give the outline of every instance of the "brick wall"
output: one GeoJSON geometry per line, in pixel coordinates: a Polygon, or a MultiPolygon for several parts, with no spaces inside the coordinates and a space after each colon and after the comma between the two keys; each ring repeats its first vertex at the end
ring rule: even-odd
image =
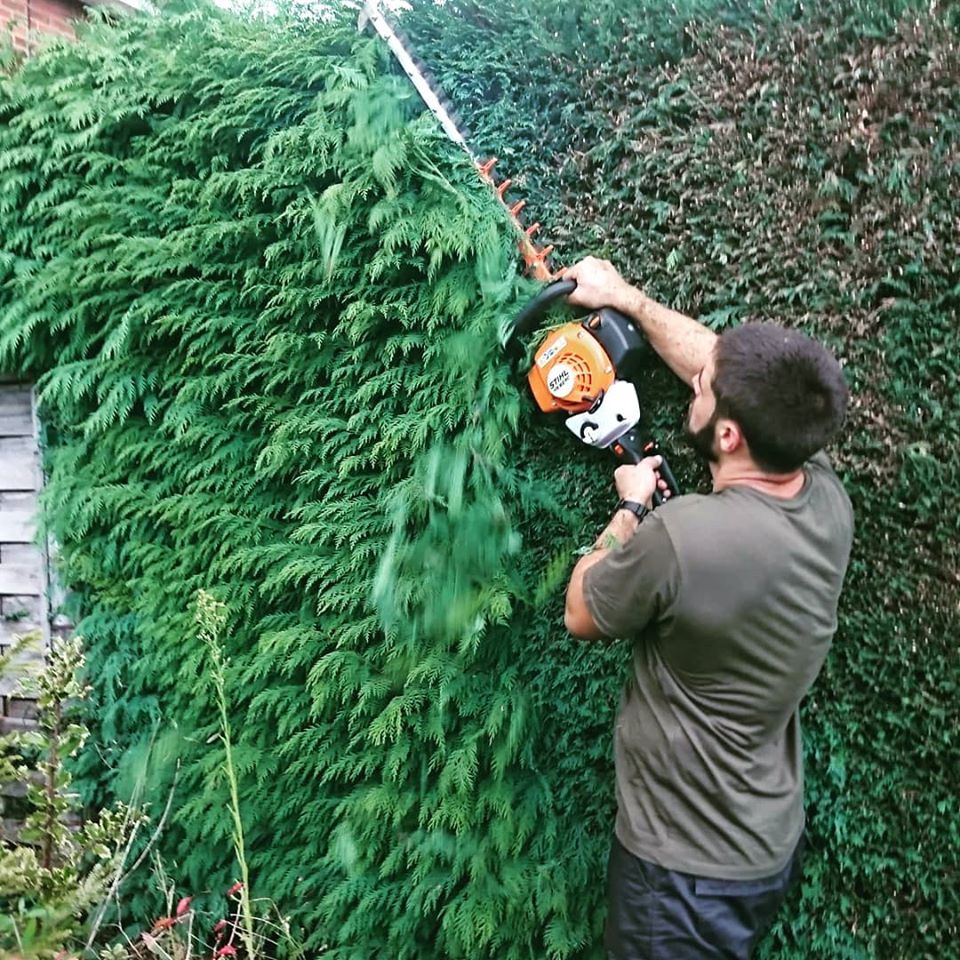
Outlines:
{"type": "Polygon", "coordinates": [[[82,18],[84,7],[80,0],[0,0],[0,23],[5,33],[11,31],[15,50],[25,54],[31,53],[44,36],[53,35],[73,37],[72,21],[82,18]]]}

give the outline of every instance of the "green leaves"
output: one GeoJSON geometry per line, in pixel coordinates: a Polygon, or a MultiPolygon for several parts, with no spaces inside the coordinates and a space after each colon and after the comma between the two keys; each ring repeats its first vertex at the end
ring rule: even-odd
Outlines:
{"type": "MultiPolygon", "coordinates": [[[[648,293],[719,328],[744,320],[771,319],[804,328],[827,341],[843,359],[854,392],[849,428],[833,453],[854,501],[859,530],[835,650],[806,707],[810,846],[803,886],[760,954],[771,957],[937,956],[954,950],[955,930],[944,918],[957,910],[957,852],[928,838],[956,831],[957,817],[940,809],[959,789],[960,743],[955,699],[960,441],[957,411],[958,327],[958,124],[948,105],[957,99],[956,13],[907,2],[851,0],[829,5],[706,2],[569,4],[548,17],[526,0],[498,3],[495,26],[486,4],[464,1],[436,10],[424,4],[404,19],[419,52],[476,131],[479,148],[500,158],[568,264],[584,253],[608,256],[648,293]]],[[[550,646],[543,662],[565,659],[554,684],[538,675],[539,721],[563,742],[551,755],[555,770],[571,768],[568,803],[605,826],[603,805],[582,802],[583,767],[602,763],[611,714],[600,706],[611,693],[588,670],[617,672],[615,659],[574,669],[580,653],[550,646]]],[[[675,435],[686,399],[666,377],[653,372],[639,384],[646,414],[662,433],[675,435]]],[[[532,598],[549,601],[565,583],[565,544],[551,552],[548,533],[534,534],[540,582],[532,598]]],[[[597,497],[599,464],[556,462],[568,485],[558,498],[562,510],[578,496],[597,497]]],[[[688,482],[697,469],[679,448],[674,456],[688,482]]],[[[546,477],[549,452],[535,460],[539,477],[546,477]]],[[[542,444],[562,442],[539,427],[542,444]]]]}
{"type": "MultiPolygon", "coordinates": [[[[609,462],[578,447],[560,424],[533,420],[522,377],[500,355],[498,333],[527,293],[502,211],[388,63],[380,42],[355,34],[353,19],[244,21],[218,9],[193,8],[90,29],[82,42],[36,57],[0,86],[0,365],[39,382],[48,441],[47,513],[88,639],[95,746],[79,758],[79,782],[90,801],[125,794],[141,768],[158,803],[181,771],[163,853],[194,889],[215,887],[229,854],[212,700],[188,610],[197,589],[211,590],[231,611],[224,678],[254,895],[269,895],[294,913],[310,950],[334,956],[598,956],[613,793],[608,737],[630,651],[573,642],[563,630],[562,591],[577,547],[593,537],[613,500],[609,462]],[[164,749],[149,746],[158,722],[164,749]]],[[[490,7],[468,1],[418,7],[404,23],[477,134],[476,147],[496,152],[569,264],[582,252],[609,255],[651,293],[719,328],[764,316],[812,329],[841,353],[855,390],[849,433],[835,454],[855,500],[859,531],[836,650],[806,708],[811,851],[803,887],[765,948],[768,956],[830,958],[949,952],[956,845],[935,841],[947,829],[958,764],[955,667],[958,466],[956,201],[955,28],[937,11],[897,19],[908,5],[848,0],[826,12],[785,3],[571,4],[558,13],[526,0],[490,7]]],[[[647,417],[666,439],[677,436],[686,395],[661,369],[640,381],[647,417]]],[[[132,888],[130,912],[149,913],[144,887],[132,888]]],[[[674,458],[689,484],[699,468],[679,450],[674,458]]]]}
{"type": "MultiPolygon", "coordinates": [[[[29,61],[0,97],[0,196],[20,190],[20,202],[0,208],[5,249],[0,260],[0,361],[38,380],[48,441],[47,515],[90,647],[94,746],[80,758],[80,783],[91,801],[127,793],[136,779],[158,807],[177,786],[161,852],[194,891],[228,884],[230,834],[242,832],[254,891],[296,911],[309,949],[347,956],[357,949],[401,956],[538,953],[552,906],[528,908],[529,863],[551,845],[550,793],[536,767],[537,708],[526,686],[540,666],[520,669],[529,614],[519,526],[538,513],[525,504],[536,477],[518,471],[522,396],[500,352],[496,333],[517,302],[516,251],[501,207],[395,77],[382,73],[379,41],[356,38],[352,20],[246,22],[218,11],[198,9],[93,28],[80,44],[29,61]],[[211,692],[209,661],[189,615],[198,590],[229,611],[211,692]],[[231,729],[231,804],[245,822],[226,823],[217,729],[231,729]],[[514,875],[510,885],[491,882],[486,867],[514,875]],[[445,926],[447,911],[466,919],[445,926]]],[[[142,877],[126,890],[131,916],[154,910],[142,877]]]]}

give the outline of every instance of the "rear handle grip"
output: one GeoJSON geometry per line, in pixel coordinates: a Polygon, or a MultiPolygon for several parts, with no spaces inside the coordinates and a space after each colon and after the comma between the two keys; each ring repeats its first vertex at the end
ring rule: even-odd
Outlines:
{"type": "MultiPolygon", "coordinates": [[[[661,456],[661,464],[658,470],[660,476],[665,482],[672,496],[680,496],[682,492],[666,457],[662,452],[657,442],[651,439],[644,443],[638,443],[634,435],[630,432],[612,445],[613,450],[619,461],[630,464],[637,464],[646,457],[661,456]]],[[[652,500],[655,509],[666,500],[660,490],[655,489],[652,500]]]]}

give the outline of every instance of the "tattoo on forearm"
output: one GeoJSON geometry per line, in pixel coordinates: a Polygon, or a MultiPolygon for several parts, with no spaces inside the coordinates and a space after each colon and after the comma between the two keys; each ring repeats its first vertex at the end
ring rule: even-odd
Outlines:
{"type": "Polygon", "coordinates": [[[607,550],[614,549],[619,546],[621,542],[617,536],[611,532],[608,528],[601,533],[594,545],[594,550],[607,549],[607,550]]]}
{"type": "Polygon", "coordinates": [[[627,542],[635,533],[638,525],[632,514],[621,511],[614,516],[595,542],[593,550],[607,550],[614,549],[627,542]]]}

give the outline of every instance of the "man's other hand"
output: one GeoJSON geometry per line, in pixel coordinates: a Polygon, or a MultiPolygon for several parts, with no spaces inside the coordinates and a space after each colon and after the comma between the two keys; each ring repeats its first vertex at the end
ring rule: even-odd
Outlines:
{"type": "Polygon", "coordinates": [[[561,278],[565,280],[575,280],[578,287],[568,296],[568,301],[571,305],[594,309],[606,306],[625,311],[625,305],[633,288],[620,274],[611,262],[593,257],[588,257],[561,272],[561,278]]]}
{"type": "Polygon", "coordinates": [[[652,507],[653,494],[658,488],[665,499],[671,495],[665,481],[660,476],[658,470],[662,462],[662,456],[646,457],[636,465],[620,465],[615,472],[615,482],[618,495],[621,499],[644,504],[648,509],[652,507]]]}

